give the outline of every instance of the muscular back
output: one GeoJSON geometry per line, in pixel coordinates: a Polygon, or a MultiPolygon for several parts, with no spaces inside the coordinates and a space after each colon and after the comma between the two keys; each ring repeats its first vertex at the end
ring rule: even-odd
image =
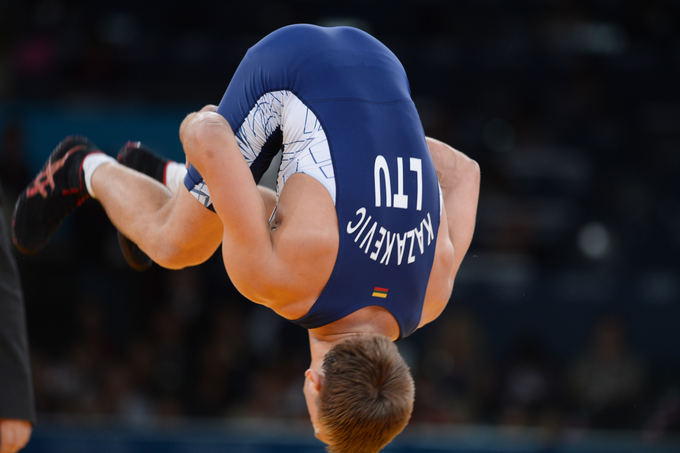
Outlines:
{"type": "MultiPolygon", "coordinates": [[[[272,227],[272,241],[277,251],[296,273],[301,285],[286,292],[286,301],[282,297],[272,308],[287,319],[297,319],[308,312],[327,283],[337,257],[338,243],[338,224],[333,203],[326,189],[314,179],[304,174],[297,174],[290,178],[282,192],[272,227]]],[[[442,186],[444,204],[437,239],[433,264],[429,279],[419,327],[435,319],[444,309],[451,295],[454,278],[463,256],[469,245],[474,224],[479,171],[474,162],[441,142],[427,139],[442,186]],[[452,219],[448,214],[447,209],[456,213],[452,219]],[[465,172],[464,176],[456,175],[456,171],[465,172]]],[[[345,332],[356,326],[370,325],[391,338],[399,337],[399,327],[387,310],[376,306],[368,306],[328,325],[315,329],[319,334],[332,335],[334,331],[345,332]]]]}
{"type": "Polygon", "coordinates": [[[396,56],[374,37],[351,27],[327,28],[296,24],[271,33],[247,52],[215,113],[207,112],[191,127],[185,129],[185,151],[191,164],[184,184],[206,208],[212,204],[223,223],[223,253],[225,265],[234,284],[248,298],[269,307],[309,330],[328,325],[367,307],[381,306],[393,316],[403,337],[440,313],[450,293],[459,241],[451,237],[451,219],[459,223],[466,216],[451,216],[443,200],[418,113],[411,98],[406,73],[396,56]],[[277,229],[273,231],[264,219],[267,211],[254,183],[279,147],[284,152],[277,183],[281,198],[277,229]],[[451,259],[447,240],[456,246],[451,259]],[[449,228],[441,228],[441,219],[449,228]]]}

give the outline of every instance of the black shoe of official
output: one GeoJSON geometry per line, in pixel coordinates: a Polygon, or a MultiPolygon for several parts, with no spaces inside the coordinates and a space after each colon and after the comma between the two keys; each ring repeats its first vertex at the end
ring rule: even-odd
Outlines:
{"type": "MultiPolygon", "coordinates": [[[[118,155],[118,160],[121,164],[143,173],[153,178],[162,183],[165,183],[165,170],[169,160],[161,157],[152,152],[139,142],[128,142],[121,150],[118,155]]],[[[125,236],[119,230],[118,235],[119,244],[124,257],[128,263],[134,270],[143,271],[149,268],[153,262],[136,244],[125,236]]]]}
{"type": "Polygon", "coordinates": [[[90,153],[102,152],[87,138],[79,136],[71,136],[66,138],[54,149],[45,165],[35,178],[20,195],[15,205],[12,222],[12,239],[18,250],[25,254],[33,254],[42,249],[67,215],[89,198],[85,184],[82,166],[84,158],[90,153]]]}

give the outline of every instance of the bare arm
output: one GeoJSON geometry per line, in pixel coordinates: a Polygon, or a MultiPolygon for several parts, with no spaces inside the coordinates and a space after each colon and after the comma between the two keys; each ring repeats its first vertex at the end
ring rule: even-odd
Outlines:
{"type": "Polygon", "coordinates": [[[222,252],[226,269],[233,283],[242,294],[254,302],[264,304],[275,310],[300,297],[300,288],[304,288],[299,275],[291,269],[286,256],[273,238],[267,221],[273,207],[272,192],[257,187],[250,171],[238,148],[233,132],[224,117],[214,112],[204,111],[191,114],[185,119],[180,128],[180,136],[187,158],[199,171],[209,187],[213,205],[223,224],[222,252]]]}
{"type": "Polygon", "coordinates": [[[427,142],[442,190],[445,210],[447,215],[449,235],[454,247],[454,270],[458,269],[471,242],[474,231],[480,184],[480,170],[477,163],[461,152],[438,140],[428,137],[427,142]]]}

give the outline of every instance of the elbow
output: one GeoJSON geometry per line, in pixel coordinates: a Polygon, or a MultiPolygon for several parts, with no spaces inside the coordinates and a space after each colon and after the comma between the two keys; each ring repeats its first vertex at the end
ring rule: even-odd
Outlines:
{"type": "Polygon", "coordinates": [[[238,258],[231,254],[223,246],[222,250],[223,260],[227,274],[232,284],[241,295],[252,302],[272,308],[279,306],[283,300],[287,300],[286,295],[288,292],[285,284],[276,273],[266,270],[269,268],[258,263],[250,262],[246,259],[238,258]]]}
{"type": "Polygon", "coordinates": [[[246,276],[239,272],[230,272],[227,268],[227,273],[231,282],[239,293],[244,297],[254,303],[270,307],[277,305],[277,300],[281,293],[274,286],[270,284],[266,276],[263,277],[250,275],[246,276]]]}

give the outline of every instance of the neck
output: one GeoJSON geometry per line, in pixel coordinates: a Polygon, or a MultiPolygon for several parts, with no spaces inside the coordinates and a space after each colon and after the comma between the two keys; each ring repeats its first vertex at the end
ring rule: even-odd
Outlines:
{"type": "Polygon", "coordinates": [[[310,368],[322,375],[322,365],[325,355],[334,345],[353,337],[365,334],[383,335],[394,341],[399,337],[399,327],[394,317],[384,308],[375,306],[367,306],[341,319],[324,326],[309,330],[311,361],[310,368]]]}
{"type": "Polygon", "coordinates": [[[322,375],[323,373],[322,366],[325,355],[331,350],[333,346],[352,337],[364,334],[366,332],[352,332],[333,334],[320,334],[313,330],[309,330],[310,349],[311,361],[310,368],[322,375]]]}

